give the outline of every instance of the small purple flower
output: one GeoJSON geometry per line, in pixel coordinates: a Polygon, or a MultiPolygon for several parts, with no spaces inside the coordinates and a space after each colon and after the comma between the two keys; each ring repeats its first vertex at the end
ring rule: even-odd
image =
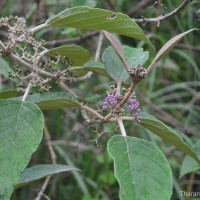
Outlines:
{"type": "Polygon", "coordinates": [[[136,99],[136,98],[131,97],[128,99],[129,107],[129,112],[135,116],[138,122],[141,122],[141,117],[140,112],[141,114],[141,109],[139,107],[139,103],[136,99]]]}
{"type": "Polygon", "coordinates": [[[110,92],[112,93],[108,94],[104,101],[103,105],[103,109],[106,110],[110,109],[109,108],[110,105],[112,109],[118,102],[118,100],[119,94],[118,94],[115,92],[110,92]]]}

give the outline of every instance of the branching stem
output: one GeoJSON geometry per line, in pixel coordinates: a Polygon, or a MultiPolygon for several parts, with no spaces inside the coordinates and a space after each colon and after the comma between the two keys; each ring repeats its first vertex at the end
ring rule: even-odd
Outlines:
{"type": "Polygon", "coordinates": [[[161,21],[167,20],[168,19],[175,15],[179,12],[191,2],[194,0],[184,0],[180,6],[172,11],[172,12],[169,13],[164,15],[161,15],[155,18],[148,18],[134,19],[134,21],[142,23],[153,22],[157,22],[157,26],[159,27],[161,21]]]}

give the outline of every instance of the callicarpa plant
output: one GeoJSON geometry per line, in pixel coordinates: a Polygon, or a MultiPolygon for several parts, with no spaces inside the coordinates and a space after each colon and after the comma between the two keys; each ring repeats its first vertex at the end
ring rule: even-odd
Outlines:
{"type": "MultiPolygon", "coordinates": [[[[44,118],[47,113],[46,110],[52,110],[69,108],[75,111],[79,110],[84,120],[89,124],[103,124],[116,123],[120,134],[113,134],[109,138],[107,144],[107,150],[114,163],[114,174],[119,184],[119,200],[170,200],[173,188],[172,171],[166,157],[156,145],[147,140],[129,136],[124,121],[133,121],[132,126],[138,125],[149,131],[193,158],[196,164],[200,165],[200,159],[193,149],[182,139],[179,131],[173,129],[149,113],[142,112],[142,105],[136,91],[137,85],[148,77],[157,64],[182,37],[197,29],[191,29],[172,38],[159,50],[149,66],[144,67],[150,53],[139,48],[135,48],[123,45],[113,33],[129,37],[143,41],[149,46],[149,50],[152,54],[156,52],[151,42],[134,20],[124,14],[102,9],[81,6],[67,9],[51,17],[44,23],[34,27],[27,27],[25,18],[9,16],[0,19],[0,26],[7,34],[7,38],[0,41],[0,54],[2,62],[13,61],[13,65],[10,69],[8,77],[12,79],[16,85],[15,90],[0,90],[0,200],[9,200],[15,190],[46,176],[45,185],[39,193],[36,199],[40,199],[50,179],[50,175],[70,171],[76,175],[78,169],[70,163],[63,165],[56,163],[54,150],[59,153],[63,153],[58,146],[52,146],[49,136],[50,131],[47,127],[44,118]],[[87,30],[93,30],[92,34],[98,35],[96,51],[93,59],[89,50],[77,45],[64,45],[49,49],[46,46],[47,41],[35,37],[36,33],[43,30],[53,29],[54,27],[75,28],[87,30]],[[110,88],[107,92],[101,95],[101,101],[98,107],[88,101],[86,97],[79,96],[76,89],[81,82],[86,82],[94,75],[108,77],[110,88]],[[43,135],[43,129],[52,160],[52,164],[40,164],[26,168],[30,161],[32,154],[39,148],[43,135]],[[103,52],[101,60],[100,56],[103,41],[111,44],[103,52]]],[[[158,23],[163,20],[163,16],[157,20],[158,23]]],[[[183,169],[182,176],[186,173],[183,169]]],[[[1,68],[6,66],[2,63],[1,68]]]]}

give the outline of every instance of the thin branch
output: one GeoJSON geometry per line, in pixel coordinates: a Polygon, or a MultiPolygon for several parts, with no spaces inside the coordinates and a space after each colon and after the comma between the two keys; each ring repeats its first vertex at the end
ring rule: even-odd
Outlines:
{"type": "Polygon", "coordinates": [[[34,200],[41,200],[42,196],[44,195],[44,191],[45,191],[47,186],[49,183],[51,176],[48,176],[45,180],[40,191],[37,196],[34,200]]]}
{"type": "Polygon", "coordinates": [[[37,73],[53,79],[54,80],[60,79],[60,80],[64,81],[68,81],[77,82],[88,79],[91,77],[92,73],[93,72],[89,72],[85,75],[80,77],[74,78],[69,78],[61,76],[62,77],[58,77],[57,74],[53,74],[49,72],[45,71],[41,69],[37,69],[32,65],[21,59],[12,53],[11,52],[9,56],[18,63],[22,65],[32,71],[36,71],[37,73]]]}
{"type": "Polygon", "coordinates": [[[136,84],[134,83],[132,83],[126,94],[125,94],[123,98],[119,103],[117,106],[117,107],[121,107],[125,104],[128,99],[133,93],[136,87],[136,84]]]}
{"type": "MultiPolygon", "coordinates": [[[[134,121],[137,119],[134,117],[123,116],[119,118],[123,121],[134,121]]],[[[108,122],[117,122],[117,118],[115,117],[111,118],[110,118],[108,122]]],[[[108,121],[104,122],[104,123],[108,123],[106,122],[108,121]]]]}
{"type": "Polygon", "coordinates": [[[127,133],[126,135],[126,130],[125,130],[123,122],[121,118],[119,117],[117,117],[117,122],[119,126],[122,136],[126,137],[127,133]]]}
{"type": "Polygon", "coordinates": [[[83,105],[81,105],[81,108],[91,113],[101,120],[104,120],[104,116],[103,116],[100,114],[95,110],[87,106],[83,105]]]}
{"type": "MultiPolygon", "coordinates": [[[[195,177],[195,172],[192,172],[190,175],[189,182],[187,188],[187,193],[192,194],[193,188],[195,177]]],[[[186,200],[191,200],[190,196],[186,196],[186,200]]]]}
{"type": "MultiPolygon", "coordinates": [[[[117,122],[117,118],[115,117],[111,117],[110,119],[106,121],[98,120],[93,120],[92,123],[99,123],[97,124],[101,123],[104,123],[117,122]]],[[[121,120],[124,121],[132,121],[133,122],[137,120],[136,117],[122,116],[121,115],[121,120]]]]}
{"type": "Polygon", "coordinates": [[[67,70],[69,71],[80,70],[85,68],[82,66],[78,66],[74,67],[68,67],[67,70]]]}
{"type": "Polygon", "coordinates": [[[64,83],[62,82],[59,83],[59,84],[61,88],[68,92],[73,96],[76,98],[78,98],[78,95],[64,83]]]}
{"type": "MultiPolygon", "coordinates": [[[[105,117],[100,114],[95,110],[87,106],[82,104],[81,107],[81,109],[83,109],[88,112],[92,114],[98,118],[98,119],[103,120],[104,118],[105,117]]],[[[59,84],[61,87],[62,88],[66,91],[68,92],[76,98],[78,98],[78,95],[65,84],[62,82],[59,84]]]]}
{"type": "MultiPolygon", "coordinates": [[[[126,130],[125,130],[123,122],[120,116],[118,116],[116,117],[117,121],[118,125],[119,125],[120,131],[123,137],[124,135],[124,138],[127,134],[126,135],[126,130]]],[[[120,96],[121,82],[119,81],[118,80],[117,85],[116,91],[119,96],[120,96]]]]}
{"type": "MultiPolygon", "coordinates": [[[[46,123],[45,123],[44,127],[44,131],[45,137],[49,151],[52,162],[52,164],[56,164],[56,155],[54,149],[53,149],[51,140],[50,136],[46,123]]],[[[50,181],[51,177],[52,176],[47,176],[45,180],[37,196],[34,200],[39,200],[43,197],[41,196],[44,196],[44,192],[46,189],[50,181]]]]}
{"type": "Polygon", "coordinates": [[[44,50],[38,55],[40,58],[46,54],[50,52],[48,51],[50,50],[46,49],[44,50]]]}
{"type": "Polygon", "coordinates": [[[54,140],[53,142],[52,140],[52,145],[65,145],[69,146],[73,148],[76,148],[80,151],[91,151],[96,154],[99,153],[100,149],[95,148],[89,145],[83,144],[79,142],[75,141],[77,142],[72,141],[58,140],[54,140]]]}
{"type": "Polygon", "coordinates": [[[22,65],[28,69],[32,71],[37,71],[37,73],[53,79],[57,79],[57,78],[56,74],[53,74],[49,72],[45,71],[41,69],[39,69],[37,70],[34,66],[23,60],[19,58],[19,57],[12,53],[11,52],[8,56],[18,63],[22,65]]]}
{"type": "Polygon", "coordinates": [[[39,25],[29,30],[33,33],[34,33],[49,26],[49,25],[45,23],[40,25],[39,25]]]}
{"type": "Polygon", "coordinates": [[[44,128],[44,132],[46,141],[50,155],[52,162],[52,164],[56,164],[56,155],[54,150],[52,146],[51,138],[46,124],[45,122],[44,128]]]}
{"type": "Polygon", "coordinates": [[[70,78],[72,79],[63,77],[61,78],[66,81],[67,80],[71,80],[73,82],[77,82],[82,81],[88,79],[90,79],[91,75],[92,77],[93,72],[89,71],[90,72],[86,72],[88,73],[84,75],[76,78],[70,78]]]}
{"type": "Polygon", "coordinates": [[[117,82],[117,86],[116,90],[120,97],[121,84],[121,82],[119,81],[117,82]]]}
{"type": "Polygon", "coordinates": [[[68,43],[72,43],[79,44],[85,41],[86,40],[98,35],[100,33],[95,31],[91,32],[90,32],[80,37],[76,38],[68,39],[64,39],[49,41],[48,40],[47,45],[53,47],[51,46],[56,46],[68,43]]]}
{"type": "Polygon", "coordinates": [[[24,102],[27,97],[32,87],[31,80],[28,85],[22,98],[22,102],[23,100],[24,102]]]}
{"type": "Polygon", "coordinates": [[[0,39],[0,46],[4,52],[5,50],[6,52],[6,47],[0,39]]]}
{"type": "Polygon", "coordinates": [[[190,3],[194,0],[184,0],[180,6],[172,11],[172,12],[169,13],[164,15],[161,15],[155,18],[148,18],[134,19],[134,21],[141,23],[152,22],[150,23],[154,22],[157,22],[157,26],[159,26],[161,21],[167,20],[168,19],[174,16],[175,15],[179,14],[177,13],[179,12],[190,3]]]}

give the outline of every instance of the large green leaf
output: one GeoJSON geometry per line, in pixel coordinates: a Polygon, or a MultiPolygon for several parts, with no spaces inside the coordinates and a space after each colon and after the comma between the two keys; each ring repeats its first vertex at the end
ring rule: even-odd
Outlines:
{"type": "MultiPolygon", "coordinates": [[[[122,82],[126,81],[129,77],[129,75],[121,61],[116,52],[112,46],[109,46],[104,52],[102,58],[106,68],[107,73],[116,81],[120,81],[122,82]]],[[[131,68],[133,67],[137,67],[138,65],[142,66],[145,63],[149,56],[149,52],[145,51],[144,52],[142,48],[134,48],[126,46],[123,46],[125,54],[125,59],[127,63],[131,68]]]]}
{"type": "MultiPolygon", "coordinates": [[[[196,171],[200,169],[200,165],[197,163],[199,162],[197,162],[189,156],[187,155],[185,158],[181,167],[180,173],[180,177],[184,176],[185,174],[196,171]]],[[[198,141],[195,145],[193,149],[199,156],[200,154],[200,141],[198,141]]]]}
{"type": "MultiPolygon", "coordinates": [[[[65,92],[53,92],[49,93],[41,93],[30,95],[26,98],[26,102],[36,103],[40,108],[40,109],[45,110],[51,110],[63,108],[69,108],[76,107],[76,108],[80,107],[80,105],[76,99],[74,98],[69,94],[65,92]]],[[[16,98],[20,100],[23,99],[21,98],[23,97],[16,98]]]]}
{"type": "Polygon", "coordinates": [[[56,26],[69,27],[86,29],[93,30],[106,30],[106,31],[115,33],[127,36],[146,41],[146,42],[152,46],[150,41],[149,40],[145,35],[141,29],[134,20],[129,17],[128,16],[121,13],[117,13],[112,11],[100,9],[98,8],[91,8],[83,6],[79,6],[81,7],[78,7],[67,9],[48,19],[46,23],[52,26],[56,26]]]}
{"type": "Polygon", "coordinates": [[[113,158],[114,162],[114,169],[115,175],[119,183],[120,189],[120,200],[162,200],[170,200],[172,193],[172,187],[173,189],[172,180],[172,174],[171,169],[167,160],[161,151],[154,145],[150,142],[141,139],[130,137],[124,137],[118,135],[110,138],[108,144],[108,149],[109,155],[113,158]]]}
{"type": "Polygon", "coordinates": [[[141,114],[142,118],[142,122],[140,124],[153,133],[160,137],[164,140],[175,146],[184,152],[192,157],[200,164],[200,160],[197,155],[182,139],[179,135],[179,133],[178,131],[173,129],[162,122],[153,116],[147,113],[143,113],[141,114]]]}
{"type": "Polygon", "coordinates": [[[38,147],[42,138],[43,134],[43,128],[44,122],[43,115],[39,108],[35,104],[13,100],[0,100],[0,155],[0,194],[1,200],[9,200],[13,190],[13,186],[15,185],[19,178],[21,173],[29,162],[32,154],[38,147]]]}
{"type": "Polygon", "coordinates": [[[65,56],[73,66],[79,65],[81,66],[89,60],[90,56],[89,52],[85,49],[77,45],[66,45],[58,47],[49,50],[50,55],[55,57],[59,55],[61,56],[65,56]]]}
{"type": "Polygon", "coordinates": [[[14,97],[17,97],[22,95],[22,92],[17,90],[3,90],[1,91],[0,92],[0,99],[6,99],[14,97]]]}
{"type": "Polygon", "coordinates": [[[27,168],[23,171],[20,177],[20,178],[15,186],[15,188],[18,188],[33,182],[37,180],[45,177],[51,175],[57,174],[63,172],[71,171],[74,170],[78,170],[78,169],[72,166],[65,165],[61,165],[55,164],[57,165],[50,164],[47,164],[43,165],[37,165],[33,167],[27,168]]]}

